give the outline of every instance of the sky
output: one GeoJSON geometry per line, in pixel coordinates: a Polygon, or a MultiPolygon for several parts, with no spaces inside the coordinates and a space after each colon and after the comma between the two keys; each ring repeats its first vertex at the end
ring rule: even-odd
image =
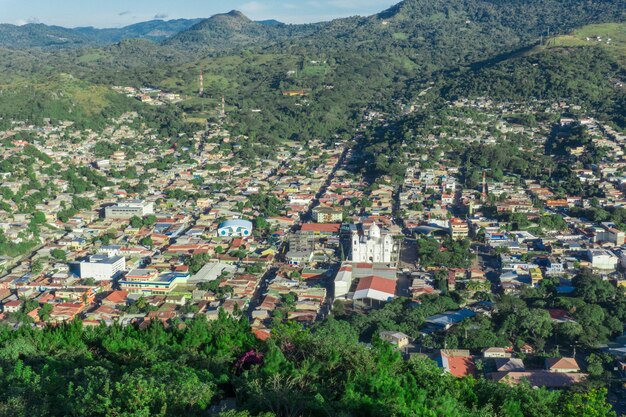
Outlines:
{"type": "Polygon", "coordinates": [[[234,9],[239,10],[253,20],[275,19],[287,23],[306,23],[324,21],[340,17],[359,15],[370,15],[381,11],[401,0],[0,0],[0,23],[22,24],[31,23],[42,23],[67,27],[92,26],[101,28],[106,27],[120,27],[135,23],[154,19],[199,18],[206,18],[218,13],[224,13],[234,9]]]}

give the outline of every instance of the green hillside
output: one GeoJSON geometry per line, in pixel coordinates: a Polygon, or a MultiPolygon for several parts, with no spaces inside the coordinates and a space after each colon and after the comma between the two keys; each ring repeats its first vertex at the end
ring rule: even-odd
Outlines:
{"type": "Polygon", "coordinates": [[[114,92],[108,87],[94,85],[80,80],[68,74],[59,74],[49,79],[14,79],[10,84],[0,83],[0,113],[2,117],[0,123],[6,125],[10,120],[24,121],[41,125],[45,117],[55,121],[75,121],[78,127],[97,129],[103,127],[107,119],[117,116],[133,108],[134,102],[114,92]]]}
{"type": "MultiPolygon", "coordinates": [[[[490,68],[489,60],[532,46],[549,27],[552,33],[564,33],[580,25],[617,20],[626,13],[623,0],[589,2],[581,0],[566,2],[570,12],[563,14],[564,2],[556,0],[538,1],[459,0],[452,2],[441,0],[407,0],[390,9],[370,17],[339,19],[323,25],[266,25],[254,22],[236,11],[207,19],[171,38],[163,46],[144,40],[125,41],[104,48],[70,49],[42,52],[16,51],[0,61],[0,68],[7,78],[39,76],[48,77],[64,72],[94,85],[154,86],[192,95],[197,91],[199,71],[203,70],[208,98],[203,101],[193,100],[182,103],[186,113],[196,115],[225,96],[233,131],[272,140],[326,138],[344,132],[356,123],[363,108],[375,106],[381,109],[394,109],[394,100],[412,97],[415,87],[430,80],[433,74],[479,63],[490,68]],[[298,98],[282,97],[281,89],[307,89],[310,93],[305,105],[298,98]],[[228,48],[236,48],[232,53],[223,53],[228,48]]],[[[469,86],[462,94],[482,89],[477,74],[476,81],[468,80],[469,86]]],[[[457,87],[447,86],[450,94],[456,94],[457,87]]],[[[463,69],[460,79],[470,76],[463,69]]],[[[21,107],[11,113],[16,115],[21,107]]]]}
{"type": "Polygon", "coordinates": [[[234,10],[228,13],[215,15],[198,23],[187,30],[180,33],[165,42],[166,45],[188,50],[205,51],[218,51],[254,45],[266,44],[290,38],[311,35],[325,25],[321,24],[299,25],[289,25],[278,23],[268,24],[260,22],[254,22],[240,12],[234,10]]]}
{"type": "Polygon", "coordinates": [[[550,39],[547,43],[546,48],[570,47],[585,46],[596,46],[601,48],[618,60],[624,66],[626,66],[626,23],[607,23],[605,24],[598,24],[588,25],[576,30],[569,34],[560,36],[550,39]]]}
{"type": "Polygon", "coordinates": [[[589,111],[607,120],[612,120],[622,127],[626,127],[626,90],[618,84],[626,79],[626,23],[610,23],[598,25],[589,25],[569,33],[546,40],[545,44],[517,56],[467,70],[460,70],[449,75],[443,84],[442,93],[446,98],[473,97],[488,96],[500,99],[553,100],[565,99],[581,105],[589,111]],[[600,37],[604,41],[598,41],[595,37],[600,37]]]}

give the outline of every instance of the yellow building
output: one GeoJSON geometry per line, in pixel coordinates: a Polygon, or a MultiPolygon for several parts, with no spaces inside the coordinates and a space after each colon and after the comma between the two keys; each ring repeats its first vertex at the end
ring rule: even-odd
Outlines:
{"type": "Polygon", "coordinates": [[[532,285],[535,286],[543,279],[542,271],[538,268],[531,268],[529,271],[531,279],[532,285]]]}

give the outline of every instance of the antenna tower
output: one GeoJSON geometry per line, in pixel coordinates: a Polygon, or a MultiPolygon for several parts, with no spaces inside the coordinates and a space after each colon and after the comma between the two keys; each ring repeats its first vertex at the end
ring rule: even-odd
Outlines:
{"type": "Polygon", "coordinates": [[[203,97],[204,95],[204,84],[203,73],[201,69],[199,79],[199,97],[203,97]]]}

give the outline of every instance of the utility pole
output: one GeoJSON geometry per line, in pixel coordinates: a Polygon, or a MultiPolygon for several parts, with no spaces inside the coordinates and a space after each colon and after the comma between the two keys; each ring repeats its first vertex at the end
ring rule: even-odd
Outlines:
{"type": "Polygon", "coordinates": [[[204,97],[204,87],[203,72],[204,71],[200,70],[199,83],[199,97],[204,97]]]}
{"type": "Polygon", "coordinates": [[[482,187],[481,202],[484,203],[485,203],[487,199],[486,186],[486,170],[483,170],[482,181],[482,187]]]}

